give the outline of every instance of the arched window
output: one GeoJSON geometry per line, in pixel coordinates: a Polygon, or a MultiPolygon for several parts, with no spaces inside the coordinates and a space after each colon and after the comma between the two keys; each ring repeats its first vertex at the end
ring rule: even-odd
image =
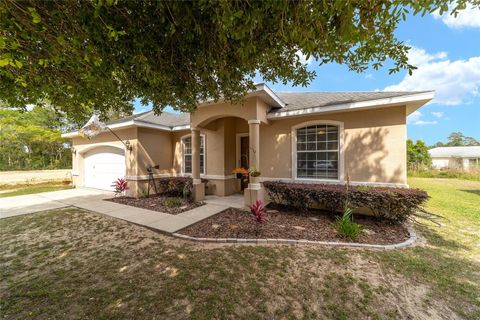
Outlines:
{"type": "Polygon", "coordinates": [[[294,158],[295,178],[300,179],[327,180],[343,180],[341,165],[342,165],[340,148],[341,140],[341,130],[340,125],[329,123],[315,123],[297,127],[292,130],[294,135],[294,158]]]}
{"type": "MultiPolygon", "coordinates": [[[[192,140],[191,135],[187,135],[181,139],[183,164],[182,165],[182,173],[187,174],[192,174],[192,140]]],[[[200,135],[200,173],[205,175],[205,149],[204,145],[205,139],[204,135],[200,135]]]]}

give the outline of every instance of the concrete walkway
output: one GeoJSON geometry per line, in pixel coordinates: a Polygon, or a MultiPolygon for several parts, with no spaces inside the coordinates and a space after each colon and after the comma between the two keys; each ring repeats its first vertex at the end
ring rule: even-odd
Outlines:
{"type": "Polygon", "coordinates": [[[32,213],[40,211],[49,210],[75,205],[82,203],[86,204],[93,201],[113,197],[113,193],[91,189],[68,189],[57,191],[1,198],[0,199],[0,218],[15,216],[32,213]]]}
{"type": "Polygon", "coordinates": [[[226,209],[231,206],[219,203],[207,203],[204,205],[182,213],[175,215],[120,204],[103,200],[113,197],[113,193],[90,189],[70,189],[66,190],[3,198],[0,198],[0,218],[4,218],[64,207],[73,206],[107,215],[116,218],[124,220],[153,229],[167,233],[173,233],[195,223],[218,213],[226,209]]]}
{"type": "Polygon", "coordinates": [[[223,197],[211,195],[205,196],[205,200],[204,202],[208,204],[216,204],[225,206],[230,207],[242,209],[245,208],[244,200],[244,196],[241,194],[236,194],[232,195],[223,197]]]}

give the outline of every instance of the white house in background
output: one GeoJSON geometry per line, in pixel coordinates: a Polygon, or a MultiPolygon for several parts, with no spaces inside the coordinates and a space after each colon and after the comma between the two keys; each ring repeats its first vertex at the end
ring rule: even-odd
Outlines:
{"type": "Polygon", "coordinates": [[[432,166],[437,169],[447,169],[445,168],[463,170],[467,171],[473,168],[480,168],[480,146],[461,146],[457,147],[439,147],[428,150],[432,159],[432,166]]]}

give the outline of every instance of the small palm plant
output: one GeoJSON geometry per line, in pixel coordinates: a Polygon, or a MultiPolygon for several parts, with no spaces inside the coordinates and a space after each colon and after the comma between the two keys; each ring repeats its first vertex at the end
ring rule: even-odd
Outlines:
{"type": "Polygon", "coordinates": [[[348,238],[352,240],[356,240],[362,230],[362,226],[354,222],[353,221],[353,209],[347,206],[346,206],[343,213],[342,217],[337,217],[337,220],[335,224],[335,228],[338,234],[341,236],[348,238]]]}

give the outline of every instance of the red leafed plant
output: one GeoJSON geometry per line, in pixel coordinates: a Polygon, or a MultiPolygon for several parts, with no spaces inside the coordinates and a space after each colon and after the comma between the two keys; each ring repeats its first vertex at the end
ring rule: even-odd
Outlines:
{"type": "Polygon", "coordinates": [[[266,210],[262,201],[263,200],[256,200],[254,204],[249,206],[250,210],[253,215],[253,220],[257,222],[258,223],[264,223],[267,221],[266,216],[266,210]]]}
{"type": "Polygon", "coordinates": [[[115,189],[114,191],[116,196],[119,195],[123,194],[124,191],[128,189],[128,185],[127,181],[123,178],[118,178],[112,185],[115,189]]]}

